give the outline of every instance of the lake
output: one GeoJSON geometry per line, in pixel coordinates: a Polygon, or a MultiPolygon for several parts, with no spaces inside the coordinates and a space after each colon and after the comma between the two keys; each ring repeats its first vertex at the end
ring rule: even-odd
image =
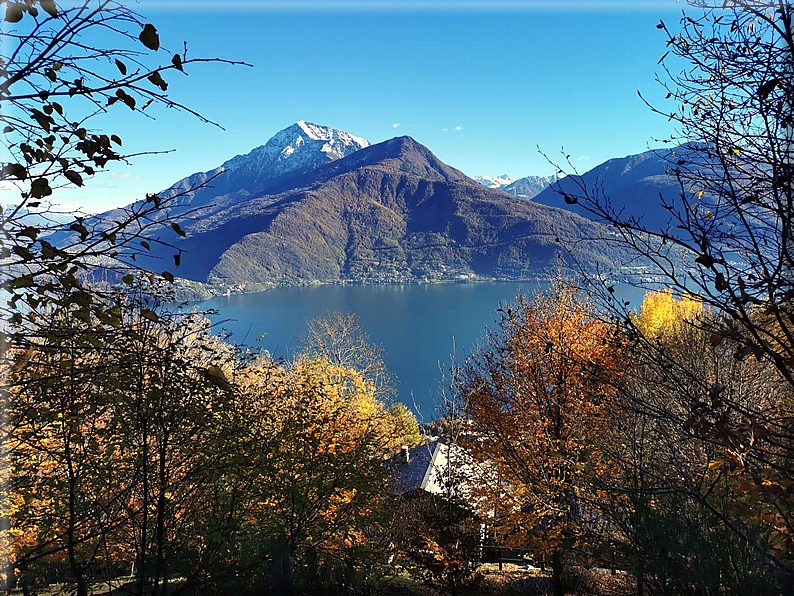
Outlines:
{"type": "MultiPolygon", "coordinates": [[[[254,345],[259,335],[265,335],[260,344],[275,357],[290,357],[298,347],[298,336],[305,332],[307,320],[335,312],[355,313],[363,330],[368,334],[371,342],[382,346],[388,370],[398,378],[398,398],[427,422],[436,416],[436,408],[440,401],[441,370],[448,371],[452,352],[460,362],[475,346],[487,326],[495,327],[500,303],[512,300],[519,290],[530,293],[549,284],[540,282],[491,282],[487,283],[463,283],[388,285],[325,285],[277,288],[260,293],[218,297],[198,304],[199,308],[211,308],[220,312],[213,320],[221,322],[236,342],[254,345]]],[[[638,305],[645,291],[623,286],[619,291],[622,298],[638,305]]]]}

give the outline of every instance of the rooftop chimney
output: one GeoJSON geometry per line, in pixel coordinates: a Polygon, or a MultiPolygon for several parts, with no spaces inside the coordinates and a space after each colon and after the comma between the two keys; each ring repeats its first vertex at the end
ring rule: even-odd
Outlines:
{"type": "Polygon", "coordinates": [[[401,448],[401,452],[403,460],[406,464],[410,462],[410,451],[408,446],[404,444],[401,448]]]}

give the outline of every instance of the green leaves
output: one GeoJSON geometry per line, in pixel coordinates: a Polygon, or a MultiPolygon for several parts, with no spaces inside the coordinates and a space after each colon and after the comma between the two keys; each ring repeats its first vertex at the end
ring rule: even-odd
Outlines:
{"type": "Polygon", "coordinates": [[[157,51],[160,46],[159,37],[156,28],[152,25],[147,23],[144,26],[138,38],[145,47],[153,51],[157,51]]]}

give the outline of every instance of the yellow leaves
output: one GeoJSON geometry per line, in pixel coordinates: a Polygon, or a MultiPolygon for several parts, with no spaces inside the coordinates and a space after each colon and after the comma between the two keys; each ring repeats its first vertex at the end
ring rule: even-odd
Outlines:
{"type": "Polygon", "coordinates": [[[711,461],[708,465],[708,469],[711,470],[717,469],[722,467],[726,464],[727,460],[725,459],[716,459],[718,460],[711,461]]]}
{"type": "Polygon", "coordinates": [[[232,385],[228,380],[223,370],[218,366],[210,363],[204,371],[204,376],[209,382],[225,391],[228,391],[232,389],[232,385]]]}
{"type": "Polygon", "coordinates": [[[372,385],[355,370],[317,358],[303,357],[288,365],[257,362],[235,375],[235,385],[243,395],[243,403],[250,404],[250,411],[245,413],[253,428],[244,451],[252,454],[252,463],[259,471],[253,491],[258,492],[252,524],[268,524],[294,541],[299,549],[322,544],[326,549],[342,543],[342,538],[349,535],[359,520],[371,514],[371,490],[380,484],[384,469],[379,456],[394,430],[386,408],[375,396],[372,385]]]}
{"type": "Polygon", "coordinates": [[[652,337],[668,335],[679,330],[684,323],[694,321],[703,314],[703,305],[701,301],[691,297],[685,296],[675,298],[670,290],[663,291],[651,291],[647,293],[640,308],[640,312],[636,323],[639,330],[648,337],[652,337]]]}

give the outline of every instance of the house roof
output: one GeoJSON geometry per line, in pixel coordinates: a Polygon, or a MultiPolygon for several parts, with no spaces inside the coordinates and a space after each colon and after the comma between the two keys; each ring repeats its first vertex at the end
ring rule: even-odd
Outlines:
{"type": "Polygon", "coordinates": [[[407,462],[404,451],[389,461],[393,471],[392,484],[394,492],[400,495],[418,490],[446,497],[455,496],[470,501],[473,485],[482,477],[482,470],[480,466],[467,450],[457,445],[447,445],[437,439],[409,450],[407,462]]]}
{"type": "Polygon", "coordinates": [[[439,441],[434,441],[408,450],[408,462],[406,460],[404,451],[390,460],[390,465],[393,469],[393,489],[399,495],[419,489],[425,490],[434,462],[439,441]]]}

